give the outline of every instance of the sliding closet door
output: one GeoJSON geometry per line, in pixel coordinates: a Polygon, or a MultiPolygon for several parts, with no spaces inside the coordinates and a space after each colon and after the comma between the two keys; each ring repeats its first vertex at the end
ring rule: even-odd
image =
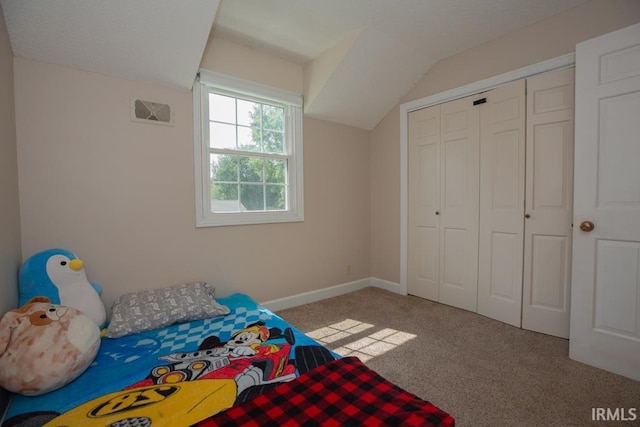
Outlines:
{"type": "Polygon", "coordinates": [[[408,186],[409,198],[408,221],[408,293],[435,301],[439,301],[439,222],[440,184],[440,106],[434,106],[409,113],[408,121],[408,163],[409,169],[408,186]]]}
{"type": "Polygon", "coordinates": [[[479,196],[478,180],[479,176],[479,111],[473,104],[473,96],[441,104],[441,137],[440,156],[441,160],[440,228],[440,275],[439,302],[476,312],[477,304],[478,232],[479,196]]]}
{"type": "Polygon", "coordinates": [[[478,293],[478,313],[518,327],[521,325],[524,217],[525,185],[525,80],[520,80],[500,87],[485,93],[487,102],[481,105],[480,194],[480,215],[478,293]]]}
{"type": "Polygon", "coordinates": [[[573,204],[574,100],[574,68],[540,74],[542,75],[527,79],[527,147],[526,200],[522,324],[523,328],[569,339],[569,331],[573,204]]]}

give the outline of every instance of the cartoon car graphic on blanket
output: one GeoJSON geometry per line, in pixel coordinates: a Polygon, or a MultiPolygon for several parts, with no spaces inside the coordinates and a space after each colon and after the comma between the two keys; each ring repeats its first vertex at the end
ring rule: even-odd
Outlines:
{"type": "MultiPolygon", "coordinates": [[[[50,413],[47,426],[115,426],[124,427],[162,425],[192,425],[232,406],[246,401],[282,382],[289,381],[296,377],[296,370],[302,374],[334,358],[328,350],[320,346],[294,346],[295,339],[291,329],[266,328],[263,322],[258,322],[234,333],[228,342],[222,343],[217,336],[209,336],[201,343],[196,351],[172,353],[158,358],[162,363],[151,369],[147,377],[123,390],[101,396],[62,414],[50,413]],[[294,349],[295,359],[290,359],[292,345],[294,349]]],[[[28,425],[28,414],[23,414],[24,418],[12,426],[28,425]]]]}
{"type": "Polygon", "coordinates": [[[158,359],[168,363],[155,367],[145,379],[132,385],[128,389],[158,384],[172,384],[180,382],[207,379],[233,379],[236,383],[238,397],[250,387],[289,381],[296,377],[296,366],[289,361],[289,355],[295,340],[292,330],[288,328],[283,332],[277,328],[268,329],[263,322],[258,322],[234,333],[226,343],[221,343],[218,337],[210,336],[201,343],[197,351],[176,353],[159,357],[158,359]],[[273,340],[284,337],[285,343],[267,343],[268,340],[273,340]]]}

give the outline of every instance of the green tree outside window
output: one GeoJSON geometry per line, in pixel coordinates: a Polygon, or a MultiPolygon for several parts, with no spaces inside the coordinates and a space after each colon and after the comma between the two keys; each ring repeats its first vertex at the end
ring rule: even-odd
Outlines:
{"type": "Polygon", "coordinates": [[[236,99],[237,117],[236,121],[237,137],[236,149],[245,153],[239,154],[211,154],[210,160],[211,170],[211,193],[212,207],[214,211],[246,211],[283,210],[287,209],[287,159],[270,157],[269,154],[280,155],[285,154],[284,109],[281,107],[236,99]],[[240,113],[246,110],[247,118],[240,113]],[[256,152],[255,157],[248,152],[256,152]],[[259,153],[268,155],[260,157],[259,153]]]}

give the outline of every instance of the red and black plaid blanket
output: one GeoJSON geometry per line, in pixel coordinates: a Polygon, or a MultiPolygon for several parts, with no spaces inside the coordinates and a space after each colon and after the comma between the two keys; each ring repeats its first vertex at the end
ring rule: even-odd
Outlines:
{"type": "Polygon", "coordinates": [[[430,403],[421,399],[386,380],[374,371],[368,368],[358,358],[348,357],[326,363],[289,382],[280,385],[240,405],[233,407],[198,424],[199,427],[222,426],[364,426],[454,426],[454,418],[430,403]]]}

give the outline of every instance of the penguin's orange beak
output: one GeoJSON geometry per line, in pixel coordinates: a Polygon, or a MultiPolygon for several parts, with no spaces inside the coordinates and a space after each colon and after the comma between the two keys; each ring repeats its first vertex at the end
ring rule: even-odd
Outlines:
{"type": "Polygon", "coordinates": [[[81,270],[82,269],[84,264],[82,260],[78,258],[77,258],[70,261],[69,266],[72,270],[77,271],[81,270]]]}

